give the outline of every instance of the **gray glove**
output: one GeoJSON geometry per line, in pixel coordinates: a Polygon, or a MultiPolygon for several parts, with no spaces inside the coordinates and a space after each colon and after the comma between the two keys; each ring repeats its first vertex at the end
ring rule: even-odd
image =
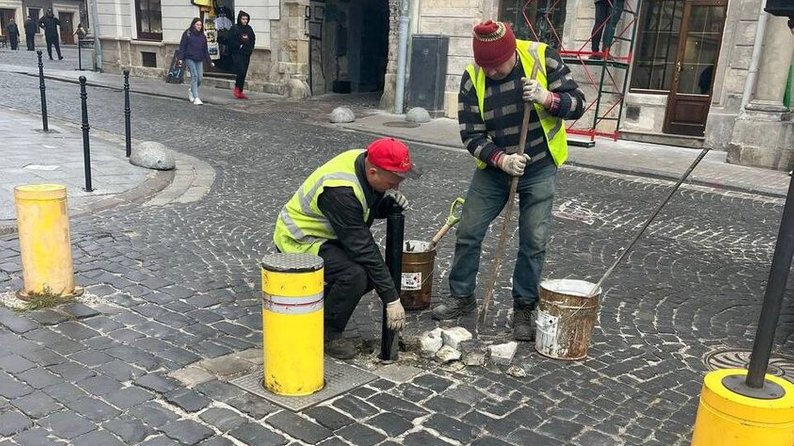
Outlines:
{"type": "Polygon", "coordinates": [[[386,305],[387,323],[387,327],[391,330],[395,331],[399,331],[404,328],[406,316],[405,315],[405,311],[399,299],[386,305]]]}
{"type": "Polygon", "coordinates": [[[526,78],[522,78],[523,89],[522,90],[522,99],[526,102],[537,103],[545,108],[549,107],[551,100],[551,96],[550,92],[539,84],[537,80],[526,78]]]}
{"type": "Polygon", "coordinates": [[[505,154],[498,159],[496,163],[501,170],[512,176],[519,176],[523,175],[527,163],[529,159],[529,156],[525,154],[521,155],[517,154],[505,154]]]}
{"type": "Polygon", "coordinates": [[[401,211],[405,211],[408,207],[408,201],[406,197],[399,190],[393,189],[389,189],[384,193],[384,197],[389,197],[394,201],[395,205],[399,207],[401,211]]]}

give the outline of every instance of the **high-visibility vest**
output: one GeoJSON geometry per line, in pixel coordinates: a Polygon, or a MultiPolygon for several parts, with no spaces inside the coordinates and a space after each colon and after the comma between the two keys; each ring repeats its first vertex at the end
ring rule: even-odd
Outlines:
{"type": "Polygon", "coordinates": [[[326,187],[351,187],[363,208],[363,221],[368,219],[370,210],[367,204],[363,187],[356,174],[355,166],[357,158],[364,150],[349,150],[335,157],[314,171],[305,181],[282,209],[277,219],[273,236],[275,244],[282,253],[309,253],[317,255],[323,242],[337,238],[332,226],[318,206],[318,198],[326,187]]]}
{"type": "MultiPolygon", "coordinates": [[[[542,128],[544,132],[549,150],[557,167],[561,166],[566,160],[568,155],[566,130],[563,119],[553,116],[541,105],[535,103],[534,108],[539,117],[542,128]]],[[[526,77],[537,80],[542,87],[548,89],[548,84],[546,73],[545,52],[548,45],[537,42],[516,40],[516,48],[526,77]]],[[[485,122],[485,112],[484,105],[486,77],[484,70],[470,63],[466,69],[472,81],[478,100],[478,104],[482,120],[485,122]]],[[[477,162],[478,168],[484,169],[488,164],[478,159],[477,162]]]]}

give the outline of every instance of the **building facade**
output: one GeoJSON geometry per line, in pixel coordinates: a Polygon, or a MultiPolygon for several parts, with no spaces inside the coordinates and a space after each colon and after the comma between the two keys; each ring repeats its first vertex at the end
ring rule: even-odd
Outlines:
{"type": "MultiPolygon", "coordinates": [[[[65,44],[75,44],[77,39],[74,33],[79,23],[83,23],[87,29],[89,25],[87,3],[83,0],[0,0],[0,36],[6,36],[6,27],[10,19],[14,19],[19,28],[20,36],[20,49],[25,50],[25,31],[23,25],[26,17],[30,16],[37,20],[41,18],[48,8],[52,8],[54,14],[59,20],[61,24],[60,31],[61,42],[65,44]]],[[[36,35],[37,46],[44,42],[43,32],[39,29],[36,35]]]]}

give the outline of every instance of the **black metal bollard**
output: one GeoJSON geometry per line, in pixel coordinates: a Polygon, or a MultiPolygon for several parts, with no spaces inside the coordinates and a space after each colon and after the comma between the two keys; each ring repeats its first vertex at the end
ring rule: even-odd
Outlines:
{"type": "MultiPolygon", "coordinates": [[[[385,259],[398,293],[401,291],[402,262],[402,258],[404,235],[404,215],[400,212],[394,212],[388,215],[387,220],[385,259]]],[[[399,339],[396,332],[387,328],[387,319],[386,308],[384,304],[382,319],[382,333],[380,359],[386,361],[395,361],[398,359],[399,347],[399,339]]]]}
{"type": "Polygon", "coordinates": [[[43,131],[48,131],[48,119],[47,114],[46,93],[46,89],[44,79],[44,75],[42,57],[42,50],[37,51],[39,73],[41,102],[42,118],[43,131]]]}
{"type": "Polygon", "coordinates": [[[131,125],[130,121],[131,113],[129,95],[129,69],[123,70],[124,80],[124,104],[125,126],[125,131],[126,157],[130,158],[131,152],[131,125]]]}
{"type": "Polygon", "coordinates": [[[92,192],[90,153],[89,133],[90,127],[88,121],[87,95],[86,88],[86,80],[85,76],[79,76],[80,88],[80,92],[82,115],[82,122],[81,126],[83,139],[84,165],[85,173],[85,190],[88,192],[92,192]]]}

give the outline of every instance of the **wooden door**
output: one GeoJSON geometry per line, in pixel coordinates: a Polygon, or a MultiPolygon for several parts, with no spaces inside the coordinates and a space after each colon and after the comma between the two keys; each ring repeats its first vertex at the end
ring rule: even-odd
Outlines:
{"type": "Polygon", "coordinates": [[[713,89],[713,81],[719,54],[728,0],[692,0],[685,3],[673,80],[668,98],[664,127],[664,133],[703,137],[713,89]]]}
{"type": "Polygon", "coordinates": [[[73,19],[74,14],[70,12],[59,12],[58,17],[60,24],[60,32],[61,42],[64,44],[74,44],[75,42],[73,19]]]}

